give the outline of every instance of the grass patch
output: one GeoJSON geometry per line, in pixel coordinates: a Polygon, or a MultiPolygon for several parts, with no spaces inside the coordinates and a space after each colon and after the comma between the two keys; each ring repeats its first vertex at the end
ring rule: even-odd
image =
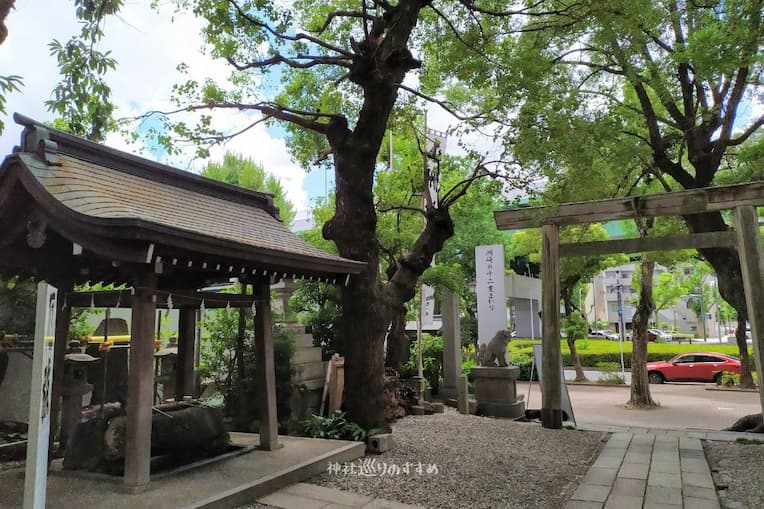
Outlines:
{"type": "Polygon", "coordinates": [[[743,445],[764,445],[764,440],[753,439],[743,438],[736,438],[735,443],[743,445]]]}

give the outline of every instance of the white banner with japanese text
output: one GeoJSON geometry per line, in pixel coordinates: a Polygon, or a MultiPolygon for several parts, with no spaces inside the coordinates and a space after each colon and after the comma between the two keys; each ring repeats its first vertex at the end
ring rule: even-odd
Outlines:
{"type": "Polygon", "coordinates": [[[475,247],[476,265],[476,280],[478,331],[478,344],[487,344],[495,335],[499,331],[507,328],[506,301],[504,283],[504,251],[502,245],[489,245],[475,247]]]}
{"type": "Polygon", "coordinates": [[[421,290],[422,308],[422,326],[431,326],[434,322],[434,309],[435,301],[434,288],[423,283],[421,290]]]}

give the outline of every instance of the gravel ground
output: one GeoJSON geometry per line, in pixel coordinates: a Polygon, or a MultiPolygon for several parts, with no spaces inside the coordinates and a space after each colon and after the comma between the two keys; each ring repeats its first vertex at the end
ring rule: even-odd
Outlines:
{"type": "Polygon", "coordinates": [[[325,473],[307,482],[391,500],[433,508],[469,507],[474,508],[562,508],[586,472],[607,435],[603,433],[544,429],[537,425],[459,414],[448,408],[444,414],[403,418],[393,426],[395,446],[392,451],[372,457],[376,463],[367,466],[367,476],[359,475],[360,461],[354,462],[356,473],[325,473]],[[378,468],[383,464],[403,469],[407,463],[412,467],[409,474],[380,475],[378,468]],[[437,473],[427,473],[427,465],[437,465],[437,473]],[[414,466],[423,463],[424,473],[419,474],[414,466]]]}
{"type": "Polygon", "coordinates": [[[0,460],[0,472],[17,468],[24,466],[25,462],[22,460],[18,461],[4,460],[0,460]]]}
{"type": "Polygon", "coordinates": [[[731,509],[758,509],[764,506],[764,445],[753,444],[749,445],[729,442],[704,441],[704,446],[706,457],[711,468],[722,506],[731,509]]]}

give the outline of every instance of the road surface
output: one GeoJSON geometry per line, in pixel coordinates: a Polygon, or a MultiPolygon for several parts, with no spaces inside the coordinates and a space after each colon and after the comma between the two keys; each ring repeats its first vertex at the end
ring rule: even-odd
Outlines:
{"type": "MultiPolygon", "coordinates": [[[[661,404],[659,408],[648,410],[634,410],[624,408],[629,398],[630,390],[629,386],[598,386],[569,384],[568,389],[576,420],[582,422],[623,426],[652,427],[666,429],[693,429],[720,430],[731,425],[736,420],[742,416],[762,411],[758,392],[746,392],[711,390],[705,389],[711,384],[663,384],[650,386],[652,398],[661,404]]],[[[518,394],[523,394],[527,401],[526,408],[541,408],[541,398],[537,382],[531,383],[529,397],[529,383],[520,381],[517,385],[518,394]]]]}

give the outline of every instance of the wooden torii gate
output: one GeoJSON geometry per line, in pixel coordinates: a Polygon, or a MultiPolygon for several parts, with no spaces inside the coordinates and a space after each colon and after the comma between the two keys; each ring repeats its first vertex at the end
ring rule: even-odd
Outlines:
{"type": "MultiPolygon", "coordinates": [[[[558,429],[562,427],[560,364],[560,317],[559,312],[560,290],[559,258],[563,256],[581,256],[720,247],[737,249],[741,266],[749,320],[753,341],[756,370],[761,376],[764,359],[764,286],[762,250],[756,206],[764,205],[764,181],[751,183],[597,201],[568,203],[553,207],[529,207],[495,211],[495,221],[500,230],[542,227],[542,274],[543,352],[542,367],[545,379],[542,389],[542,405],[541,418],[543,427],[558,429]],[[734,211],[734,230],[655,237],[621,239],[570,244],[559,244],[559,226],[617,220],[664,216],[684,216],[725,210],[734,211]]],[[[761,404],[764,411],[764,384],[759,383],[761,404]]]]}

